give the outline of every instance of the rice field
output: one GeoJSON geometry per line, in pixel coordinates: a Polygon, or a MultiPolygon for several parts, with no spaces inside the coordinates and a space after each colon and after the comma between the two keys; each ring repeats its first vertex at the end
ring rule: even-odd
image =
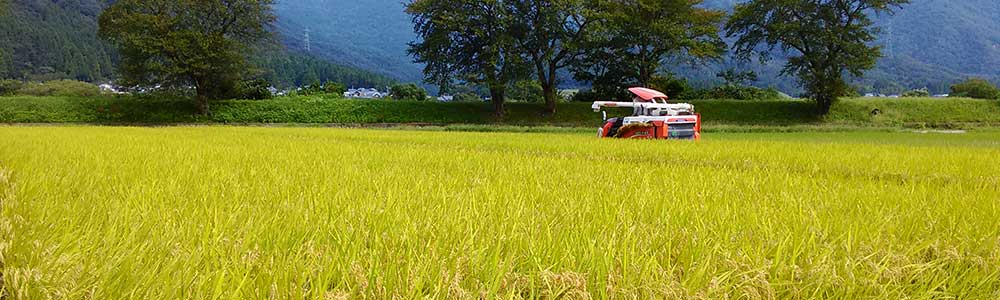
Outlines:
{"type": "Polygon", "coordinates": [[[344,129],[190,127],[158,128],[65,127],[0,127],[0,257],[3,299],[719,299],[1000,299],[1000,131],[955,135],[894,133],[794,134],[708,134],[701,143],[604,140],[581,134],[472,133],[344,129]]]}

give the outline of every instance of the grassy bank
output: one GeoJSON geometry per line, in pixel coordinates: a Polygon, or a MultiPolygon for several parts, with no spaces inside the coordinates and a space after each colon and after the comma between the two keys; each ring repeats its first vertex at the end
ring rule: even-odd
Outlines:
{"type": "MultiPolygon", "coordinates": [[[[315,97],[286,98],[262,101],[230,100],[212,103],[212,116],[196,116],[193,103],[186,100],[153,100],[122,97],[0,97],[0,122],[13,123],[165,124],[202,123],[240,124],[261,123],[363,124],[386,123],[481,124],[534,126],[593,127],[600,123],[600,115],[591,111],[589,103],[562,103],[555,117],[542,117],[540,104],[509,103],[506,120],[499,121],[495,119],[489,105],[478,103],[445,103],[355,100],[315,97]]],[[[821,119],[816,117],[811,102],[801,100],[767,101],[703,100],[691,101],[705,117],[707,127],[720,126],[786,126],[801,125],[820,126],[957,128],[973,126],[991,126],[1000,124],[1000,101],[961,99],[916,99],[845,99],[836,104],[829,115],[821,119]],[[879,114],[871,114],[878,108],[879,114]]],[[[616,111],[608,115],[627,114],[627,111],[616,111]]]]}

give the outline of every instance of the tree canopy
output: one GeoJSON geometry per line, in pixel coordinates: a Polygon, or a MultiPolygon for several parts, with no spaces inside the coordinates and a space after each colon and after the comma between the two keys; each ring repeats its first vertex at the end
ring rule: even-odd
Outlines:
{"type": "Polygon", "coordinates": [[[509,9],[502,0],[417,0],[407,5],[407,11],[413,18],[415,31],[420,41],[410,44],[409,53],[415,57],[417,62],[425,64],[424,73],[426,82],[440,85],[443,91],[447,91],[453,80],[485,85],[488,89],[497,117],[503,117],[507,85],[524,73],[524,64],[516,43],[511,34],[512,28],[509,9]]]}
{"type": "Polygon", "coordinates": [[[412,83],[406,84],[397,84],[392,86],[390,90],[393,99],[398,100],[424,101],[427,100],[428,95],[426,91],[421,87],[417,85],[412,83]]]}
{"type": "Polygon", "coordinates": [[[122,86],[134,86],[193,87],[196,91],[199,110],[203,114],[208,112],[208,100],[222,98],[232,91],[236,84],[247,69],[247,60],[252,46],[268,39],[271,35],[270,28],[275,19],[272,10],[273,0],[231,0],[211,1],[189,0],[121,0],[106,9],[99,18],[99,35],[117,45],[123,59],[118,68],[122,86]]]}
{"type": "Polygon", "coordinates": [[[655,76],[666,71],[664,66],[697,63],[720,57],[727,48],[718,33],[725,12],[703,8],[700,0],[600,0],[595,2],[596,17],[600,20],[587,47],[591,49],[583,63],[575,65],[577,78],[592,83],[600,95],[619,94],[629,85],[648,86],[655,76]]]}
{"type": "Polygon", "coordinates": [[[791,55],[780,74],[796,76],[810,98],[817,102],[817,109],[820,114],[826,114],[838,97],[847,94],[849,87],[845,75],[861,76],[865,70],[873,68],[881,54],[881,47],[870,45],[875,39],[879,29],[873,25],[870,13],[890,13],[910,0],[753,0],[746,3],[737,5],[734,13],[726,25],[727,36],[738,38],[733,47],[739,58],[750,59],[756,53],[767,60],[770,52],[778,48],[791,55]]]}
{"type": "Polygon", "coordinates": [[[537,81],[541,87],[545,105],[545,114],[555,114],[558,96],[557,88],[559,71],[570,66],[583,54],[582,44],[588,37],[594,22],[594,15],[591,4],[592,0],[525,0],[523,1],[508,1],[512,18],[514,39],[527,62],[533,67],[537,81]]]}

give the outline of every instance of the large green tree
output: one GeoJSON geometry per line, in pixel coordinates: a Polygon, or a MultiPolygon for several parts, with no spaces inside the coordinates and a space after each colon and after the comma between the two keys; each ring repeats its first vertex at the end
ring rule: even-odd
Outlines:
{"type": "MultiPolygon", "coordinates": [[[[0,78],[4,78],[7,77],[5,65],[5,60],[4,53],[3,49],[0,49],[0,78]]],[[[4,17],[9,11],[7,0],[0,0],[0,17],[4,17]]]]}
{"type": "Polygon", "coordinates": [[[816,101],[818,113],[826,115],[838,97],[847,93],[849,86],[845,79],[845,75],[861,76],[865,70],[873,68],[881,54],[880,47],[870,44],[875,40],[879,29],[873,25],[871,14],[890,13],[910,0],[754,0],[737,6],[734,13],[726,25],[727,36],[738,38],[733,47],[738,57],[749,59],[758,54],[766,60],[772,51],[779,49],[790,56],[781,74],[796,76],[811,98],[816,101]]]}
{"type": "Polygon", "coordinates": [[[515,39],[526,60],[534,69],[537,81],[541,87],[545,105],[544,114],[551,115],[556,112],[558,93],[557,89],[559,70],[567,68],[583,54],[582,44],[588,37],[593,20],[590,0],[522,0],[520,1],[508,1],[512,18],[515,39]]]}
{"type": "Polygon", "coordinates": [[[120,83],[125,86],[154,87],[194,87],[199,113],[208,114],[208,100],[228,96],[247,68],[246,62],[252,46],[272,37],[270,29],[275,19],[272,7],[274,0],[120,0],[105,10],[99,18],[100,36],[110,41],[119,48],[122,58],[118,70],[120,74],[120,83]]]}
{"type": "Polygon", "coordinates": [[[719,36],[719,29],[725,12],[703,8],[700,0],[599,0],[594,7],[599,21],[587,47],[591,49],[584,61],[574,67],[578,79],[591,82],[599,93],[619,92],[631,85],[648,86],[653,78],[665,71],[666,66],[678,63],[695,64],[719,57],[725,52],[725,45],[719,36]]]}
{"type": "Polygon", "coordinates": [[[524,74],[524,64],[517,45],[512,36],[512,23],[509,7],[501,0],[415,0],[407,6],[406,11],[413,17],[414,29],[420,41],[410,43],[409,53],[415,57],[416,62],[424,64],[425,81],[441,86],[445,92],[454,80],[487,86],[497,116],[502,118],[504,114],[504,106],[507,86],[515,79],[524,74]]]}

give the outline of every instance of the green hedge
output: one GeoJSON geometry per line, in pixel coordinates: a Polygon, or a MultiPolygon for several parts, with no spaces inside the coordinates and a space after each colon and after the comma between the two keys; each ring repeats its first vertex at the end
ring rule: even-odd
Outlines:
{"type": "MultiPolygon", "coordinates": [[[[151,100],[130,97],[0,97],[0,123],[90,123],[113,124],[131,123],[144,124],[207,123],[239,124],[250,123],[329,123],[352,124],[391,123],[539,125],[592,127],[601,124],[600,114],[592,111],[589,103],[561,103],[555,117],[543,117],[541,104],[525,103],[512,103],[508,105],[507,118],[502,122],[497,122],[488,103],[446,103],[403,101],[355,100],[315,97],[288,97],[264,101],[237,100],[212,102],[212,116],[196,116],[193,102],[184,98],[151,100]]],[[[868,126],[903,126],[952,127],[970,124],[987,125],[1000,125],[1000,100],[906,98],[908,99],[846,99],[838,102],[827,117],[819,118],[813,114],[814,107],[811,102],[800,100],[751,101],[727,100],[700,100],[690,101],[704,117],[707,125],[778,126],[813,124],[868,126]],[[871,114],[877,108],[879,113],[871,114]]],[[[627,115],[631,110],[612,110],[608,116],[627,115]]]]}

